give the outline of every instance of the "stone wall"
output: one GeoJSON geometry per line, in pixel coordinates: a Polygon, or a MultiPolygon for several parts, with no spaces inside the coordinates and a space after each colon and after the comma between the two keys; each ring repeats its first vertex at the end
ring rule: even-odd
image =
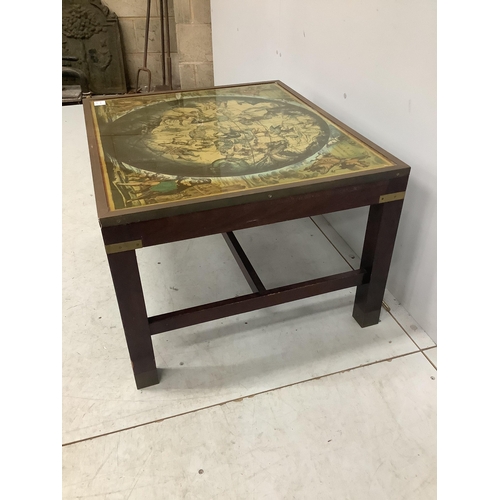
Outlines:
{"type": "MultiPolygon", "coordinates": [[[[168,0],[169,13],[170,42],[172,66],[173,86],[177,89],[208,87],[213,85],[213,74],[211,28],[210,0],[168,0]]],[[[118,16],[122,39],[127,77],[128,89],[134,89],[136,84],[137,71],[143,64],[143,55],[147,4],[146,0],[102,0],[118,16]]],[[[152,86],[162,84],[161,55],[160,8],[158,0],[152,0],[149,33],[147,66],[152,71],[152,86]]],[[[147,83],[147,74],[141,73],[141,84],[147,83]]]]}
{"type": "MultiPolygon", "coordinates": [[[[144,43],[147,4],[146,0],[102,0],[118,16],[122,39],[127,77],[128,89],[134,89],[136,85],[137,71],[143,65],[144,43]]],[[[152,74],[152,85],[162,85],[161,48],[160,14],[159,0],[151,0],[151,14],[149,30],[148,51],[147,65],[152,74]]],[[[168,0],[169,12],[170,43],[172,63],[173,88],[180,88],[178,65],[176,28],[175,24],[172,0],[168,0]]],[[[140,84],[147,84],[147,78],[146,73],[142,73],[140,84]]],[[[168,83],[168,73],[166,82],[168,83]]]]}
{"type": "Polygon", "coordinates": [[[211,20],[210,0],[173,0],[177,34],[179,70],[181,87],[184,89],[210,87],[214,85],[211,20]]]}

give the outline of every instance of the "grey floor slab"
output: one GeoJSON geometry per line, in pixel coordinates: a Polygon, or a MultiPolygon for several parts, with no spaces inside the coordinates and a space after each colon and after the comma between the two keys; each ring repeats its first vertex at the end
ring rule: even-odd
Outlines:
{"type": "Polygon", "coordinates": [[[433,365],[437,368],[437,347],[435,348],[428,349],[424,351],[426,357],[430,360],[433,365]]]}
{"type": "MultiPolygon", "coordinates": [[[[420,349],[436,346],[435,343],[415,320],[404,308],[396,298],[386,288],[384,296],[384,300],[389,308],[391,315],[399,324],[420,349]]],[[[337,232],[328,222],[323,215],[311,217],[317,227],[328,240],[332,243],[348,264],[354,268],[359,268],[360,264],[360,258],[349,246],[337,232]]]]}
{"type": "MultiPolygon", "coordinates": [[[[316,377],[415,351],[415,345],[389,314],[383,311],[380,324],[362,330],[352,318],[353,290],[347,290],[159,335],[153,338],[161,380],[159,385],[138,392],[135,387],[109,271],[96,217],[82,111],[80,106],[63,109],[63,359],[63,442],[67,443],[100,435],[316,377]]],[[[214,236],[139,251],[138,256],[149,315],[246,293],[249,291],[222,238],[214,236]]],[[[309,220],[303,220],[253,230],[239,235],[266,284],[272,286],[347,270],[345,262],[309,220]]]]}
{"type": "Polygon", "coordinates": [[[256,271],[262,278],[264,285],[268,288],[277,287],[351,270],[340,254],[330,244],[310,218],[296,220],[234,232],[238,240],[249,257],[256,271]]]}
{"type": "Polygon", "coordinates": [[[392,360],[284,388],[129,430],[63,447],[63,495],[65,499],[92,498],[96,500],[175,499],[226,499],[231,500],[274,499],[427,500],[436,499],[436,371],[420,352],[392,360]]]}

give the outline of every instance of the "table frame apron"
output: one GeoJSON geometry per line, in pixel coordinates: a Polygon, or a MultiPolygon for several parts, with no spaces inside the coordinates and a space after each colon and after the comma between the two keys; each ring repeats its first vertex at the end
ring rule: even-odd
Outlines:
{"type": "Polygon", "coordinates": [[[376,181],[337,187],[271,200],[260,201],[132,223],[101,228],[137,388],[141,389],[159,383],[151,335],[218,319],[346,288],[357,287],[352,317],[364,328],[378,323],[403,203],[410,168],[386,178],[380,175],[376,181]],[[258,276],[232,231],[357,207],[370,205],[360,269],[291,285],[267,290],[258,276]],[[251,289],[251,294],[150,317],[148,318],[136,255],[137,248],[204,236],[212,234],[223,234],[251,289]]]}

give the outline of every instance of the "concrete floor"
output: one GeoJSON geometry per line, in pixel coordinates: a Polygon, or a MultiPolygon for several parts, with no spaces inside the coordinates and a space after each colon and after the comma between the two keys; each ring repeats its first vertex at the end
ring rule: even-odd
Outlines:
{"type": "MultiPolygon", "coordinates": [[[[136,391],[96,215],[82,106],[63,107],[63,498],[124,499],[432,499],[436,498],[436,345],[388,292],[380,324],[362,330],[351,317],[354,288],[154,336],[154,347],[161,378],[160,385],[136,391]]],[[[243,294],[250,291],[220,234],[137,251],[149,315],[243,294]]],[[[359,260],[322,216],[238,232],[238,237],[266,286],[278,286],[351,269],[359,260]]]]}

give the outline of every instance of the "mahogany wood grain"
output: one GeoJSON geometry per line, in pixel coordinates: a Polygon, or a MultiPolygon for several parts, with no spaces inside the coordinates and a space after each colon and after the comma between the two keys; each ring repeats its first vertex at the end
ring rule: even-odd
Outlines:
{"type": "Polygon", "coordinates": [[[135,251],[122,252],[109,254],[108,259],[127,344],[131,361],[137,389],[139,389],[159,383],[146,309],[135,251]]]}
{"type": "Polygon", "coordinates": [[[370,326],[378,323],[396,237],[397,230],[404,200],[400,200],[371,206],[369,213],[361,261],[361,267],[367,271],[363,284],[357,287],[353,312],[353,316],[362,327],[370,326]]]}
{"type": "Polygon", "coordinates": [[[152,335],[159,333],[247,312],[334,291],[359,285],[363,281],[364,271],[360,269],[286,286],[246,295],[156,316],[149,318],[150,331],[152,335]]]}

